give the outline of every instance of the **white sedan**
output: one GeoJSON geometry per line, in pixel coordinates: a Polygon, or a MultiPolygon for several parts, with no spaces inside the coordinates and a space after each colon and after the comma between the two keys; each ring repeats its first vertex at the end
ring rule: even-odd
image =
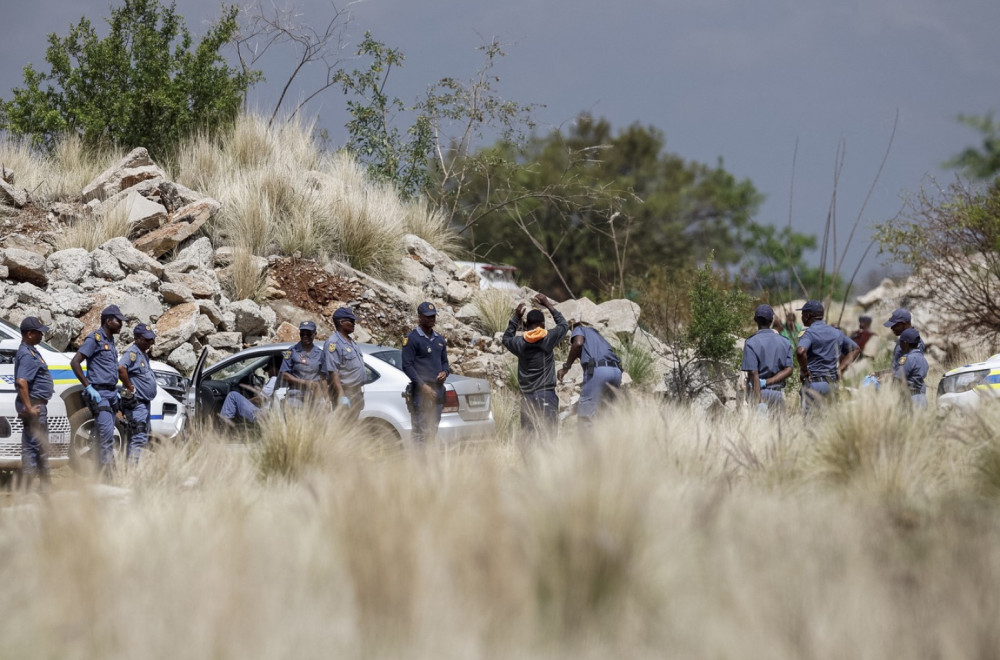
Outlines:
{"type": "MultiPolygon", "coordinates": [[[[258,389],[264,385],[269,364],[280,364],[281,354],[295,344],[283,343],[251,347],[206,367],[207,351],[203,351],[192,377],[187,399],[188,413],[193,419],[196,414],[209,419],[218,414],[229,391],[247,392],[243,385],[258,389]]],[[[410,379],[401,371],[401,349],[369,344],[358,344],[364,356],[367,376],[363,389],[365,403],[360,417],[373,433],[396,440],[409,441],[412,429],[403,393],[410,379]]],[[[438,434],[443,442],[491,436],[495,430],[495,422],[491,411],[489,383],[482,379],[451,375],[445,384],[445,401],[438,434]]],[[[275,395],[279,400],[283,394],[280,389],[275,395]]]]}

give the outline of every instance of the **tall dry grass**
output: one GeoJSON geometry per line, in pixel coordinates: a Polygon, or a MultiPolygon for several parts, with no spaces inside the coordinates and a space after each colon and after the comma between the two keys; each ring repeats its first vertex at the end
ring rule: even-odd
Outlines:
{"type": "Polygon", "coordinates": [[[95,217],[87,217],[81,218],[68,226],[57,236],[56,245],[57,249],[83,248],[91,252],[107,241],[117,237],[128,237],[130,233],[129,216],[130,210],[127,203],[123,202],[110,208],[95,217]]]}
{"type": "Polygon", "coordinates": [[[337,417],[317,412],[265,422],[258,441],[232,442],[200,428],[188,444],[163,446],[117,478],[126,495],[110,494],[63,474],[48,504],[31,495],[7,494],[0,509],[0,579],[7,589],[0,620],[6,652],[13,657],[405,657],[409,658],[804,657],[993,657],[1000,646],[994,627],[1000,612],[1000,510],[994,489],[983,486],[986,471],[996,472],[997,411],[943,418],[907,412],[890,395],[845,401],[821,416],[766,419],[747,409],[712,418],[637,395],[599,419],[585,440],[568,423],[558,437],[518,452],[508,439],[384,455],[337,417]]]}
{"type": "Polygon", "coordinates": [[[6,135],[0,136],[0,165],[13,171],[16,177],[15,184],[29,191],[33,199],[42,204],[77,199],[84,188],[107,167],[124,156],[124,152],[111,148],[93,148],[84,146],[81,139],[76,134],[67,134],[56,141],[52,154],[46,154],[32,148],[29,140],[6,135]]]}
{"type": "Polygon", "coordinates": [[[404,254],[403,234],[410,232],[421,236],[440,249],[451,250],[457,240],[445,216],[422,200],[403,201],[393,187],[370,182],[357,162],[346,153],[321,153],[312,139],[313,125],[290,121],[269,128],[265,120],[253,115],[240,117],[232,129],[222,135],[196,135],[180,149],[177,161],[178,181],[221,200],[223,208],[213,225],[206,229],[215,242],[241,246],[258,255],[279,254],[316,258],[337,257],[361,270],[383,277],[394,275],[404,254]]]}

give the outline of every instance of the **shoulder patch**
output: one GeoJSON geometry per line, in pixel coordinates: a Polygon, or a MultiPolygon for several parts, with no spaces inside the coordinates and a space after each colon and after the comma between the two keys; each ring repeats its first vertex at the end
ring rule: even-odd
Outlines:
{"type": "Polygon", "coordinates": [[[95,335],[95,340],[99,342],[102,341],[101,336],[102,335],[98,332],[95,332],[94,337],[95,335]]]}
{"type": "Polygon", "coordinates": [[[907,358],[905,357],[907,356],[901,356],[898,362],[899,365],[901,365],[905,364],[907,358]]]}
{"type": "Polygon", "coordinates": [[[409,337],[404,337],[402,345],[403,346],[405,347],[407,345],[409,337]]]}
{"type": "Polygon", "coordinates": [[[134,363],[135,362],[137,358],[137,354],[133,351],[129,353],[129,355],[130,361],[134,363]]]}
{"type": "Polygon", "coordinates": [[[803,329],[798,332],[797,336],[801,338],[805,333],[805,329],[803,329]]]}
{"type": "Polygon", "coordinates": [[[287,351],[283,351],[283,356],[286,360],[291,358],[292,352],[291,350],[285,350],[287,351]]]}
{"type": "Polygon", "coordinates": [[[335,352],[336,348],[336,344],[333,342],[332,341],[329,345],[329,352],[335,352]]]}

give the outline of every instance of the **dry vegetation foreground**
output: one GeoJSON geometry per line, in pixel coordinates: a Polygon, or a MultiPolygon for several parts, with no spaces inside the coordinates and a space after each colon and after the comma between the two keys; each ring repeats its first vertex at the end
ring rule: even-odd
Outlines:
{"type": "Polygon", "coordinates": [[[4,657],[101,658],[608,658],[888,658],[996,657],[1000,652],[1000,412],[959,418],[909,413],[886,394],[852,402],[806,424],[796,416],[772,423],[749,414],[710,419],[649,400],[634,401],[602,422],[593,440],[578,439],[570,423],[553,443],[525,449],[502,438],[421,453],[389,452],[321,417],[262,428],[262,439],[240,444],[213,437],[156,450],[139,469],[122,476],[120,497],[66,476],[48,501],[14,493],[0,511],[0,583],[4,585],[0,622],[4,657]]]}

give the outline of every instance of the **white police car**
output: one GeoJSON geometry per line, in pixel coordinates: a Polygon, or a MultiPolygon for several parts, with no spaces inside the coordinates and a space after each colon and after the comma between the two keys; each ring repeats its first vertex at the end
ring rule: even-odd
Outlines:
{"type": "MultiPolygon", "coordinates": [[[[70,361],[74,354],[57,351],[43,341],[37,348],[47,363],[54,382],[55,393],[48,406],[48,424],[50,451],[50,463],[53,467],[64,464],[70,459],[70,453],[85,449],[89,440],[92,418],[81,396],[82,387],[70,368],[70,361]]],[[[21,341],[19,328],[0,318],[0,470],[20,469],[22,420],[17,416],[14,405],[17,396],[14,375],[14,359],[21,341]]],[[[151,431],[154,438],[171,439],[181,435],[186,425],[186,410],[179,401],[187,387],[187,382],[172,366],[153,360],[151,364],[158,383],[157,396],[151,403],[151,431]]]]}
{"type": "Polygon", "coordinates": [[[968,409],[977,407],[984,399],[1000,399],[1000,354],[996,354],[982,362],[965,365],[949,371],[944,375],[938,385],[937,394],[937,403],[939,407],[947,407],[968,409]]]}

